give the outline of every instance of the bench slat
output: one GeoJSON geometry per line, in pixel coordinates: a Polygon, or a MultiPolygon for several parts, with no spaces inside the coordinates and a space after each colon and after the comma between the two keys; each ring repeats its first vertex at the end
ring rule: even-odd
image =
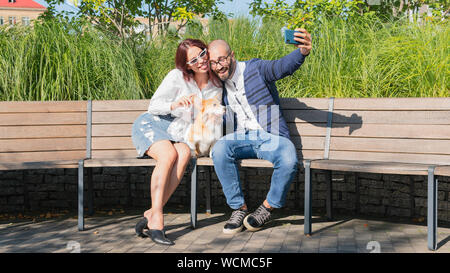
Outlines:
{"type": "MultiPolygon", "coordinates": [[[[94,124],[92,127],[92,137],[111,136],[131,136],[132,126],[131,122],[126,124],[94,124]]],[[[303,136],[325,136],[326,132],[326,123],[312,123],[314,124],[306,123],[288,123],[289,128],[291,136],[299,136],[300,133],[302,137],[303,136]]],[[[450,132],[450,127],[446,126],[442,126],[443,129],[447,127],[450,132]]],[[[2,135],[0,129],[0,136],[2,135]]]]}
{"type": "Polygon", "coordinates": [[[143,113],[145,112],[141,111],[125,111],[123,112],[93,112],[92,115],[92,120],[93,124],[131,124],[135,121],[137,117],[143,113]]]}
{"type": "MultiPolygon", "coordinates": [[[[137,153],[135,149],[132,149],[128,150],[93,150],[92,153],[92,159],[111,159],[116,158],[120,159],[125,158],[135,158],[137,157],[137,153]]],[[[297,152],[300,159],[300,155],[303,155],[303,158],[308,159],[322,159],[323,157],[323,150],[298,150],[297,152]]]]}
{"type": "MultiPolygon", "coordinates": [[[[134,149],[134,145],[133,145],[131,137],[92,137],[92,147],[93,151],[98,150],[112,150],[117,149],[121,150],[126,149],[134,149]]],[[[322,149],[323,151],[324,145],[324,137],[304,137],[294,136],[290,138],[294,144],[298,147],[302,146],[303,149],[322,149]]]]}
{"type": "MultiPolygon", "coordinates": [[[[140,111],[145,112],[148,108],[150,100],[146,99],[144,100],[96,100],[92,102],[92,109],[94,112],[111,111],[140,111]]],[[[280,98],[280,105],[282,109],[297,109],[295,110],[303,109],[303,110],[312,108],[326,110],[328,109],[328,98],[280,98]]]]}
{"type": "Polygon", "coordinates": [[[0,152],[24,152],[47,151],[59,151],[82,150],[86,150],[86,138],[50,138],[46,139],[40,138],[42,139],[8,139],[4,140],[0,139],[0,152]]]}
{"type": "Polygon", "coordinates": [[[304,122],[313,123],[325,123],[327,122],[327,118],[328,112],[321,110],[284,110],[283,113],[285,120],[289,123],[293,122],[298,123],[306,123],[304,122]]]}
{"type": "Polygon", "coordinates": [[[150,100],[148,99],[144,99],[146,100],[96,100],[92,101],[92,111],[95,112],[104,111],[108,112],[113,111],[139,111],[143,112],[147,111],[149,104],[150,100]]]}
{"type": "Polygon", "coordinates": [[[446,176],[450,176],[450,165],[448,166],[437,166],[435,169],[435,173],[433,174],[437,175],[446,176]]]}
{"type": "Polygon", "coordinates": [[[381,152],[404,153],[433,154],[439,154],[450,155],[450,140],[441,140],[419,139],[394,139],[372,138],[344,137],[333,137],[331,140],[331,150],[368,152],[381,152]],[[449,149],[443,149],[443,147],[449,147],[449,149]]]}
{"type": "Polygon", "coordinates": [[[332,138],[341,136],[362,137],[371,137],[394,138],[410,138],[433,139],[450,139],[450,126],[446,125],[414,125],[396,124],[395,126],[386,124],[363,124],[361,128],[351,126],[355,129],[350,133],[351,124],[338,124],[334,123],[332,129],[331,134],[332,138]]]}
{"type": "Polygon", "coordinates": [[[388,98],[336,98],[334,104],[334,109],[337,110],[406,110],[450,110],[450,98],[394,98],[396,99],[388,98]]]}
{"type": "Polygon", "coordinates": [[[408,164],[404,163],[384,162],[380,162],[345,160],[317,160],[311,162],[311,168],[316,169],[322,169],[339,171],[358,172],[378,173],[395,174],[405,174],[424,175],[428,175],[428,165],[422,164],[408,164]]]}
{"type": "Polygon", "coordinates": [[[325,123],[288,123],[288,125],[291,137],[294,136],[318,136],[325,137],[327,128],[326,129],[327,124],[325,123]]]}
{"type": "Polygon", "coordinates": [[[35,162],[26,162],[8,163],[0,162],[0,170],[11,170],[32,169],[44,169],[65,168],[78,168],[78,160],[66,161],[57,160],[59,161],[35,162]]]}
{"type": "Polygon", "coordinates": [[[56,161],[60,160],[62,161],[71,160],[75,160],[84,159],[86,155],[86,150],[81,150],[79,151],[62,151],[40,152],[30,152],[8,153],[0,153],[0,162],[4,162],[8,163],[13,162],[34,162],[38,160],[41,161],[56,161]]]}
{"type": "Polygon", "coordinates": [[[403,153],[391,153],[369,152],[343,151],[335,151],[331,150],[329,159],[342,160],[349,160],[378,161],[391,162],[406,163],[429,164],[445,165],[450,164],[450,155],[411,154],[403,153]]]}
{"type": "Polygon", "coordinates": [[[328,98],[280,98],[280,105],[281,109],[290,110],[312,110],[317,109],[324,110],[328,110],[328,106],[329,100],[328,98]]]}
{"type": "Polygon", "coordinates": [[[132,124],[130,123],[128,124],[94,124],[92,127],[92,137],[113,136],[126,136],[130,137],[132,132],[132,124]]]}
{"type": "Polygon", "coordinates": [[[44,126],[4,126],[0,127],[0,139],[31,138],[47,138],[82,137],[86,137],[86,125],[46,125],[44,126]]]}
{"type": "Polygon", "coordinates": [[[362,125],[369,124],[413,124],[417,125],[420,124],[427,125],[432,124],[439,125],[450,125],[450,111],[349,111],[337,110],[333,112],[333,123],[344,123],[348,124],[361,123],[361,121],[358,117],[362,118],[362,125]]]}
{"type": "MultiPolygon", "coordinates": [[[[130,158],[120,158],[118,159],[91,159],[85,161],[85,167],[108,167],[131,166],[155,166],[156,160],[149,158],[144,159],[130,158]]],[[[274,167],[269,161],[256,159],[246,159],[240,161],[240,166],[245,167],[274,167]]],[[[213,166],[213,162],[211,158],[207,157],[197,158],[197,165],[202,166],[213,166]]]]}
{"type": "MultiPolygon", "coordinates": [[[[134,111],[112,112],[108,112],[93,112],[93,124],[132,124],[139,115],[143,113],[142,111],[134,111]]],[[[283,111],[286,122],[290,122],[303,123],[307,122],[312,123],[327,123],[327,112],[320,110],[285,110],[283,111]]]]}
{"type": "Polygon", "coordinates": [[[0,114],[0,125],[47,125],[52,124],[65,125],[74,124],[72,125],[86,124],[86,112],[75,112],[73,113],[28,113],[6,114],[0,114]]]}
{"type": "Polygon", "coordinates": [[[7,102],[0,102],[0,113],[40,113],[38,112],[45,113],[68,112],[85,112],[87,109],[87,101],[48,101],[44,102],[40,101],[28,101],[24,102],[10,101],[7,102]]]}

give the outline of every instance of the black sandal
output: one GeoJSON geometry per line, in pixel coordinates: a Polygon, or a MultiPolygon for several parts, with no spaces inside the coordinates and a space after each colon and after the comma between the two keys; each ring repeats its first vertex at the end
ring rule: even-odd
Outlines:
{"type": "Polygon", "coordinates": [[[143,232],[145,234],[152,239],[152,241],[158,244],[165,245],[174,245],[174,242],[170,240],[165,236],[165,232],[163,230],[149,229],[143,232]]]}
{"type": "Polygon", "coordinates": [[[147,237],[147,236],[144,232],[143,233],[144,229],[148,229],[147,224],[148,226],[148,221],[146,217],[144,217],[136,224],[135,229],[136,235],[143,238],[147,237]]]}

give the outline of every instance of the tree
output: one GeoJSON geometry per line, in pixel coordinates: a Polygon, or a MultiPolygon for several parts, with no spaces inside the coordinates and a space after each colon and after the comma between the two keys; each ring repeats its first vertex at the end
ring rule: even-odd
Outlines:
{"type": "MultiPolygon", "coordinates": [[[[73,2],[79,9],[78,16],[94,23],[97,27],[107,31],[123,39],[134,35],[134,29],[138,24],[134,18],[141,16],[147,17],[149,21],[149,29],[151,34],[152,27],[156,25],[159,34],[165,34],[169,29],[170,22],[179,22],[176,32],[193,20],[195,16],[205,17],[210,16],[216,19],[222,19],[227,16],[219,10],[218,5],[224,2],[217,0],[77,0],[73,2]]],[[[52,17],[57,15],[54,8],[56,4],[63,3],[65,0],[46,0],[49,5],[49,8],[46,17],[52,17]]]]}
{"type": "Polygon", "coordinates": [[[144,14],[149,20],[150,31],[152,31],[152,26],[157,26],[158,34],[163,34],[167,32],[171,22],[177,21],[178,25],[176,31],[177,32],[184,26],[192,21],[196,15],[201,17],[210,16],[216,19],[225,19],[226,15],[218,9],[218,5],[223,3],[223,1],[217,0],[145,0],[146,9],[144,14]]]}
{"type": "Polygon", "coordinates": [[[274,0],[269,2],[261,0],[254,0],[250,5],[251,9],[251,14],[266,17],[271,17],[287,23],[289,28],[302,27],[312,27],[319,22],[322,16],[336,16],[348,19],[360,16],[371,16],[376,15],[379,17],[391,19],[398,19],[413,13],[418,14],[419,8],[423,5],[429,5],[432,9],[433,17],[444,20],[449,12],[449,0],[297,0],[291,5],[286,4],[284,0],[274,0]]]}
{"type": "Polygon", "coordinates": [[[287,23],[288,28],[306,27],[311,28],[324,16],[336,16],[346,18],[351,18],[359,14],[363,14],[364,4],[363,0],[356,0],[352,1],[344,0],[297,0],[291,5],[289,5],[282,0],[274,0],[270,3],[260,0],[254,0],[250,5],[252,15],[260,15],[266,17],[271,17],[287,23]]]}
{"type": "Polygon", "coordinates": [[[78,6],[79,10],[79,14],[92,22],[102,29],[113,33],[122,39],[131,36],[133,33],[133,27],[137,26],[137,23],[134,18],[142,14],[141,7],[141,0],[81,0],[78,6]]]}
{"type": "MultiPolygon", "coordinates": [[[[427,5],[431,9],[432,13],[431,18],[438,19],[445,19],[449,11],[449,0],[365,0],[370,9],[374,11],[381,17],[385,17],[391,19],[398,19],[404,17],[410,17],[410,19],[414,15],[418,16],[420,7],[427,5]]],[[[425,17],[431,17],[425,14],[424,14],[425,17]]]]}

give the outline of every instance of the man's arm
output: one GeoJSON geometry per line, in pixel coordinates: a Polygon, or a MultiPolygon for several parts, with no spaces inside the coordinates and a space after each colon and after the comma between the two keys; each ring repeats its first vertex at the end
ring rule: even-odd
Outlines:
{"type": "Polygon", "coordinates": [[[292,75],[303,63],[306,57],[301,54],[300,50],[296,49],[296,50],[280,59],[276,60],[261,60],[259,63],[259,69],[261,74],[264,78],[266,82],[271,82],[279,80],[287,76],[292,75]]]}
{"type": "Polygon", "coordinates": [[[304,29],[295,29],[303,33],[299,33],[296,32],[294,40],[295,40],[304,44],[295,45],[298,49],[280,59],[276,60],[269,61],[261,60],[259,64],[259,69],[261,74],[267,82],[271,82],[276,81],[294,73],[304,62],[305,58],[309,54],[312,47],[311,44],[311,35],[304,29]]]}

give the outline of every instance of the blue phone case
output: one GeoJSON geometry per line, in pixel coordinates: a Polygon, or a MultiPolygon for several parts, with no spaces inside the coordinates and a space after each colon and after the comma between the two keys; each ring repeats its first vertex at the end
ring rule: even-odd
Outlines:
{"type": "Polygon", "coordinates": [[[303,44],[303,43],[298,42],[294,40],[295,36],[294,37],[294,32],[298,32],[301,33],[301,32],[288,29],[285,29],[284,32],[285,43],[288,44],[292,44],[296,45],[303,44]]]}

